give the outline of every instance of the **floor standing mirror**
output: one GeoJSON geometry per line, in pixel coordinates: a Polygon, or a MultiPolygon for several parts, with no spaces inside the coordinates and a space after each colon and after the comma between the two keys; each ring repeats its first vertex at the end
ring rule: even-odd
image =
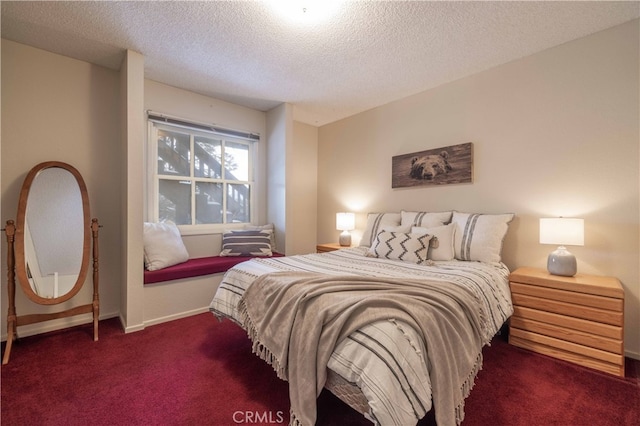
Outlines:
{"type": "Polygon", "coordinates": [[[16,221],[8,220],[5,230],[7,239],[8,298],[7,341],[2,363],[8,364],[13,342],[17,339],[17,327],[60,318],[89,313],[93,313],[93,339],[98,340],[99,297],[98,290],[98,219],[91,220],[87,190],[83,178],[73,166],[60,162],[52,161],[38,164],[26,176],[20,194],[16,221]],[[16,276],[23,292],[30,301],[42,305],[56,305],[67,301],[75,296],[84,285],[89,271],[91,250],[92,250],[93,302],[57,312],[21,315],[16,315],[16,276]]]}

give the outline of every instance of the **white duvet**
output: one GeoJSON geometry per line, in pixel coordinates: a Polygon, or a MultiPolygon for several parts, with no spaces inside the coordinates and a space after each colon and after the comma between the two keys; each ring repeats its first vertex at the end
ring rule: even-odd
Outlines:
{"type": "MultiPolygon", "coordinates": [[[[353,275],[402,278],[426,278],[452,282],[468,288],[481,297],[484,312],[490,317],[487,341],[498,331],[513,311],[508,283],[509,272],[506,265],[464,261],[434,262],[433,266],[423,266],[399,261],[366,257],[367,248],[357,247],[326,253],[274,258],[259,258],[239,264],[226,273],[210,305],[211,312],[220,318],[226,317],[242,325],[237,309],[238,303],[244,292],[257,277],[270,272],[285,271],[297,271],[320,272],[332,275],[353,275]]],[[[431,408],[431,384],[424,344],[413,329],[395,319],[373,323],[361,328],[339,343],[329,361],[328,368],[359,387],[369,402],[370,412],[364,415],[375,424],[388,425],[415,425],[431,408]]]]}

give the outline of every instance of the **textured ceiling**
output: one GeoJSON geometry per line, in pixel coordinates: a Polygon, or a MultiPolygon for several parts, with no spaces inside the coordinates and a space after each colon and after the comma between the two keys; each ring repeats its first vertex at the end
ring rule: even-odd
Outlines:
{"type": "Polygon", "coordinates": [[[294,120],[319,126],[587,35],[640,17],[640,2],[506,2],[348,1],[341,4],[333,16],[317,23],[293,22],[277,14],[267,2],[250,1],[166,2],[148,1],[128,2],[19,2],[1,1],[2,37],[11,40],[118,70],[126,48],[144,54],[146,78],[256,109],[265,111],[283,102],[294,104],[294,120]]]}

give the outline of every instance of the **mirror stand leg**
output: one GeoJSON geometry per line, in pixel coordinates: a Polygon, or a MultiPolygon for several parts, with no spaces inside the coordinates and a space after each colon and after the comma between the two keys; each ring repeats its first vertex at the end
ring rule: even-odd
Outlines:
{"type": "Polygon", "coordinates": [[[14,251],[15,229],[16,231],[14,220],[8,220],[4,229],[7,241],[7,278],[8,304],[9,302],[7,317],[7,339],[5,351],[2,362],[3,366],[8,363],[13,342],[17,337],[17,320],[15,304],[15,255],[14,251]]]}
{"type": "Polygon", "coordinates": [[[93,339],[94,341],[98,341],[98,333],[99,313],[99,309],[97,305],[97,302],[94,302],[93,309],[93,322],[94,334],[93,339]]]}
{"type": "Polygon", "coordinates": [[[100,225],[97,218],[93,218],[91,226],[92,233],[93,251],[93,311],[94,333],[94,341],[98,340],[99,305],[99,265],[98,234],[100,225]]]}
{"type": "Polygon", "coordinates": [[[8,364],[12,347],[13,340],[16,340],[16,319],[14,315],[14,318],[8,318],[7,332],[8,330],[6,345],[4,355],[2,361],[2,365],[8,364]]]}

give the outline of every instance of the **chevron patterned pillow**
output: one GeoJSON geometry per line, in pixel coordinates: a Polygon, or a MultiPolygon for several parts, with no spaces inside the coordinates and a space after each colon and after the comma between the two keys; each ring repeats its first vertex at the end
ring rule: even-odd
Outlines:
{"type": "Polygon", "coordinates": [[[377,234],[373,244],[367,252],[366,256],[397,260],[419,264],[424,264],[428,262],[428,255],[429,242],[433,236],[426,234],[420,234],[404,233],[384,230],[377,234]]]}

